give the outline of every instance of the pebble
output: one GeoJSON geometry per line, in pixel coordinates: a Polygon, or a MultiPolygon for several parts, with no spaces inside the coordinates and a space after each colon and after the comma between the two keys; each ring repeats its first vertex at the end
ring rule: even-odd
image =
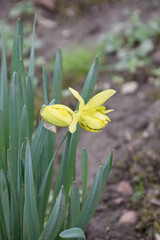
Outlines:
{"type": "Polygon", "coordinates": [[[117,192],[127,195],[132,195],[133,193],[132,187],[131,186],[129,182],[125,181],[121,181],[118,185],[116,191],[117,189],[117,192]]]}
{"type": "Polygon", "coordinates": [[[70,38],[72,34],[70,30],[68,29],[64,29],[62,32],[62,36],[65,38],[70,38]]]}
{"type": "Polygon", "coordinates": [[[160,234],[157,233],[156,232],[154,236],[155,240],[160,240],[160,234]]]}
{"type": "Polygon", "coordinates": [[[155,205],[160,206],[160,201],[156,200],[157,199],[152,199],[150,200],[151,204],[155,205]]]}
{"type": "Polygon", "coordinates": [[[131,224],[135,224],[137,220],[137,212],[135,211],[128,211],[126,212],[121,216],[119,220],[119,224],[123,224],[126,223],[131,224]]]}
{"type": "Polygon", "coordinates": [[[120,204],[125,200],[123,198],[119,197],[120,198],[116,198],[114,201],[115,204],[120,204]]]}
{"type": "Polygon", "coordinates": [[[121,93],[124,95],[131,94],[136,92],[138,88],[138,83],[134,81],[130,81],[132,82],[128,82],[122,85],[121,89],[121,93]]]}
{"type": "Polygon", "coordinates": [[[129,130],[125,130],[124,135],[126,140],[129,142],[133,139],[132,138],[131,134],[129,130]]]}
{"type": "Polygon", "coordinates": [[[43,27],[50,29],[56,29],[57,27],[57,22],[51,20],[43,17],[41,16],[38,17],[38,22],[39,26],[45,28],[43,27]]]}

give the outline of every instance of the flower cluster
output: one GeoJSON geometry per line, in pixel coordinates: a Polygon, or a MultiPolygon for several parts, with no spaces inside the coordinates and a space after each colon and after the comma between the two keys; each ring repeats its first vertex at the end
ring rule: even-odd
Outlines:
{"type": "Polygon", "coordinates": [[[106,110],[105,106],[101,106],[104,102],[108,100],[111,96],[115,94],[116,91],[111,89],[103,91],[97,94],[92,98],[90,100],[87,104],[85,104],[83,99],[79,94],[77,91],[72,88],[69,88],[70,91],[79,102],[79,107],[78,111],[73,111],[68,107],[64,105],[60,104],[48,105],[49,106],[44,105],[42,106],[41,111],[41,116],[44,127],[52,131],[55,131],[55,126],[62,127],[69,127],[69,131],[72,133],[75,133],[78,122],[80,126],[84,129],[91,132],[98,132],[102,130],[107,124],[110,120],[106,114],[107,114],[112,111],[113,111],[113,109],[109,110],[106,110]]]}

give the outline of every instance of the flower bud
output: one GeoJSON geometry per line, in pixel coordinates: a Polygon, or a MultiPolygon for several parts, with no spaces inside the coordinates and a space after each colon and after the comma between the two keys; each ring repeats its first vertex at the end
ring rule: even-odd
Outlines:
{"type": "Polygon", "coordinates": [[[60,127],[66,127],[71,125],[73,118],[73,114],[74,114],[72,110],[68,107],[60,104],[55,104],[53,105],[48,105],[50,106],[43,105],[41,109],[41,116],[43,120],[44,121],[52,125],[60,127]]]}

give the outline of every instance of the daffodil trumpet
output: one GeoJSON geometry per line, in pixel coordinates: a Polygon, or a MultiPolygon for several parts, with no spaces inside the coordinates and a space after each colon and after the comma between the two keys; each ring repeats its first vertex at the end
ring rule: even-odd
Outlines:
{"type": "Polygon", "coordinates": [[[101,106],[104,102],[108,100],[111,96],[115,94],[116,91],[111,89],[103,91],[97,94],[93,97],[90,100],[87,104],[85,104],[83,99],[77,91],[72,88],[68,88],[73,95],[79,102],[79,108],[78,110],[74,112],[68,107],[64,105],[60,104],[48,105],[50,106],[43,105],[41,109],[41,116],[44,127],[52,131],[56,132],[56,130],[55,126],[62,127],[69,127],[69,131],[73,134],[76,130],[76,127],[78,123],[81,127],[87,131],[94,132],[98,132],[102,130],[108,123],[111,120],[105,115],[114,110],[106,110],[105,106],[101,106]]]}

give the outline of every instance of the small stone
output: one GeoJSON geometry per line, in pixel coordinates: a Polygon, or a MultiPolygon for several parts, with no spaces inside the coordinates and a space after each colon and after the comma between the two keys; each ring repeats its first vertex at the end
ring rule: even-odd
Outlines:
{"type": "Polygon", "coordinates": [[[66,16],[70,18],[75,18],[76,16],[76,15],[75,11],[71,8],[70,7],[66,9],[66,16]]]}
{"type": "Polygon", "coordinates": [[[160,234],[157,233],[156,232],[154,236],[155,240],[160,240],[160,234]]]}
{"type": "Polygon", "coordinates": [[[132,187],[131,186],[129,182],[125,181],[121,181],[118,185],[116,190],[120,193],[127,195],[132,195],[133,193],[132,187]]]}
{"type": "Polygon", "coordinates": [[[124,132],[125,138],[129,143],[132,139],[132,138],[131,134],[129,130],[127,130],[124,132]]]}
{"type": "Polygon", "coordinates": [[[126,83],[122,85],[121,89],[121,93],[124,95],[131,94],[136,92],[138,88],[138,83],[134,81],[132,81],[127,83],[126,83]]]}
{"type": "Polygon", "coordinates": [[[142,137],[145,139],[148,139],[150,136],[148,132],[149,131],[145,131],[142,133],[142,137]]]}
{"type": "Polygon", "coordinates": [[[120,198],[116,198],[114,201],[115,204],[121,204],[123,202],[123,198],[119,197],[120,198]]]}
{"type": "Polygon", "coordinates": [[[40,27],[42,27],[45,28],[43,27],[50,29],[56,29],[57,27],[57,22],[51,20],[43,17],[41,16],[39,16],[38,19],[38,25],[39,23],[40,27]]]}
{"type": "Polygon", "coordinates": [[[147,81],[148,81],[149,84],[154,84],[155,80],[155,78],[153,77],[149,77],[147,81]]]}
{"type": "Polygon", "coordinates": [[[71,36],[71,31],[68,29],[64,29],[62,32],[62,36],[65,38],[70,38],[71,36]]]}
{"type": "Polygon", "coordinates": [[[126,212],[121,216],[119,220],[119,224],[123,224],[126,223],[131,224],[135,224],[137,220],[137,212],[133,211],[128,211],[126,212]]]}
{"type": "Polygon", "coordinates": [[[153,60],[155,63],[159,63],[160,61],[160,51],[156,51],[153,55],[153,60]]]}
{"type": "Polygon", "coordinates": [[[152,199],[150,200],[151,204],[155,205],[160,206],[160,201],[156,200],[157,199],[152,199]]]}
{"type": "Polygon", "coordinates": [[[44,0],[46,1],[42,0],[34,0],[34,4],[37,6],[43,7],[44,8],[50,11],[51,11],[55,10],[56,6],[56,0],[44,0]]]}

